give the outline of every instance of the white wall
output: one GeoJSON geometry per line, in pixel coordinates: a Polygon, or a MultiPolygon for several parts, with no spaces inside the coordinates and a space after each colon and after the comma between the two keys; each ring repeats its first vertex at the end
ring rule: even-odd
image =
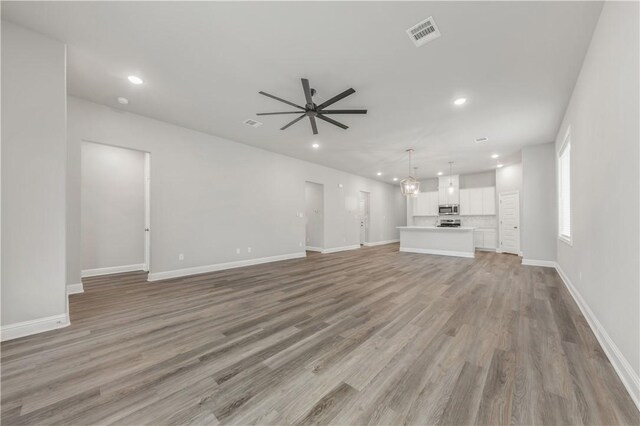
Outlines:
{"type": "MultiPolygon", "coordinates": [[[[398,187],[255,148],[134,114],[125,113],[100,105],[70,97],[68,113],[69,149],[78,150],[82,140],[136,149],[151,153],[151,274],[162,272],[266,257],[304,253],[304,201],[305,181],[323,183],[325,191],[325,249],[359,245],[358,192],[363,190],[371,192],[371,241],[384,241],[398,238],[397,226],[405,223],[404,207],[398,187]],[[178,260],[178,253],[184,253],[184,261],[178,260]]],[[[69,227],[80,226],[73,218],[80,217],[80,207],[75,195],[69,198],[69,227]]],[[[70,259],[69,268],[75,268],[75,275],[70,280],[79,279],[78,259],[70,259]]],[[[73,163],[69,168],[80,167],[80,163],[73,163]]],[[[80,188],[75,181],[69,187],[80,188]]]]}
{"type": "Polygon", "coordinates": [[[489,187],[496,187],[496,173],[493,171],[487,171],[478,173],[459,175],[459,185],[460,189],[476,188],[489,187]]]}
{"type": "Polygon", "coordinates": [[[144,186],[145,154],[139,151],[86,142],[81,146],[81,201],[82,270],[87,270],[135,265],[144,264],[144,217],[145,213],[144,186]]]}
{"type": "Polygon", "coordinates": [[[557,222],[556,162],[554,142],[522,148],[522,180],[521,243],[523,255],[523,263],[527,260],[548,261],[553,263],[556,259],[557,222]]]}
{"type": "Polygon", "coordinates": [[[640,290],[639,265],[640,261],[639,156],[640,137],[639,122],[640,113],[639,106],[639,4],[635,2],[606,2],[604,6],[556,141],[558,149],[567,129],[571,127],[571,161],[572,245],[557,241],[557,260],[561,269],[592,314],[591,320],[599,337],[608,336],[611,342],[603,344],[615,366],[622,374],[638,401],[640,394],[638,379],[640,371],[640,290]]]}
{"type": "Polygon", "coordinates": [[[36,321],[22,326],[43,329],[55,328],[66,324],[65,245],[66,101],[65,64],[66,46],[61,43],[2,20],[2,92],[1,96],[2,118],[2,245],[1,274],[2,310],[1,319],[3,339],[15,337],[24,331],[20,323],[36,321]]]}
{"type": "Polygon", "coordinates": [[[322,249],[324,246],[324,189],[323,185],[311,182],[305,182],[305,200],[306,246],[317,249],[322,249]]]}
{"type": "Polygon", "coordinates": [[[516,164],[507,165],[501,168],[496,169],[496,189],[497,195],[503,192],[522,191],[522,163],[514,163],[516,164]]]}

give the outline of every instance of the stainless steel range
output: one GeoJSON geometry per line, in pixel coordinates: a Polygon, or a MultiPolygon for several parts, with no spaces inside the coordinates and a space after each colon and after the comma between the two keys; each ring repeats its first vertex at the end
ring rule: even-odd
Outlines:
{"type": "Polygon", "coordinates": [[[437,227],[460,227],[461,225],[461,220],[459,219],[440,219],[438,224],[437,227]]]}

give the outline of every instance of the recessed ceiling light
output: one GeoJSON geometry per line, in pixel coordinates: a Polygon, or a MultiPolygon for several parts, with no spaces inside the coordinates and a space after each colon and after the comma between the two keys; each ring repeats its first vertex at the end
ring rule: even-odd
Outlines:
{"type": "Polygon", "coordinates": [[[439,176],[443,175],[443,172],[438,172],[437,175],[439,176]]]}
{"type": "Polygon", "coordinates": [[[491,158],[495,159],[499,157],[499,156],[498,154],[494,154],[490,156],[492,157],[491,158]]]}
{"type": "Polygon", "coordinates": [[[463,105],[466,101],[468,99],[464,98],[459,98],[454,101],[454,104],[458,106],[463,105]]]}
{"type": "Polygon", "coordinates": [[[320,145],[317,143],[313,143],[312,146],[314,149],[318,149],[320,145]]]}
{"type": "Polygon", "coordinates": [[[127,98],[122,97],[118,97],[117,100],[120,104],[125,105],[127,105],[129,102],[127,98]]]}
{"type": "Polygon", "coordinates": [[[394,176],[393,181],[397,181],[398,179],[399,178],[395,177],[394,176]]]}
{"type": "Polygon", "coordinates": [[[475,139],[475,143],[480,143],[485,142],[489,139],[486,137],[483,137],[475,139]]]}
{"type": "Polygon", "coordinates": [[[499,164],[495,167],[500,168],[504,167],[503,166],[503,164],[499,164]]]}
{"type": "Polygon", "coordinates": [[[376,172],[377,176],[381,176],[382,174],[382,172],[377,172],[377,174],[376,172]]]}
{"type": "Polygon", "coordinates": [[[130,75],[129,77],[128,75],[128,80],[132,83],[138,85],[143,83],[143,80],[139,77],[138,76],[130,75]]]}

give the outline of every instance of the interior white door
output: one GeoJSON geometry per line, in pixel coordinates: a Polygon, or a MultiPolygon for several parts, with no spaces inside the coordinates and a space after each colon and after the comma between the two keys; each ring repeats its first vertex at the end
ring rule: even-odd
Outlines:
{"type": "Polygon", "coordinates": [[[500,251],[507,253],[520,254],[520,239],[519,192],[509,192],[499,194],[499,231],[500,244],[499,242],[500,251]]]}
{"type": "Polygon", "coordinates": [[[360,192],[359,208],[360,226],[360,244],[365,244],[368,239],[369,217],[369,193],[365,192],[360,192]]]}

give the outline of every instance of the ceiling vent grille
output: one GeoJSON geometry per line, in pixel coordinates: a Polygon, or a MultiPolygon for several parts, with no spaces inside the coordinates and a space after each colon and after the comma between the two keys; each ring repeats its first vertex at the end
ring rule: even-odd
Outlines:
{"type": "Polygon", "coordinates": [[[432,17],[426,19],[413,26],[406,31],[410,39],[411,39],[417,48],[435,39],[440,37],[441,34],[435,22],[432,17]]]}
{"type": "Polygon", "coordinates": [[[483,137],[475,139],[475,142],[478,143],[486,142],[489,139],[486,137],[483,137]]]}
{"type": "Polygon", "coordinates": [[[246,119],[246,120],[242,122],[247,125],[255,128],[259,127],[264,123],[251,119],[246,119]]]}

